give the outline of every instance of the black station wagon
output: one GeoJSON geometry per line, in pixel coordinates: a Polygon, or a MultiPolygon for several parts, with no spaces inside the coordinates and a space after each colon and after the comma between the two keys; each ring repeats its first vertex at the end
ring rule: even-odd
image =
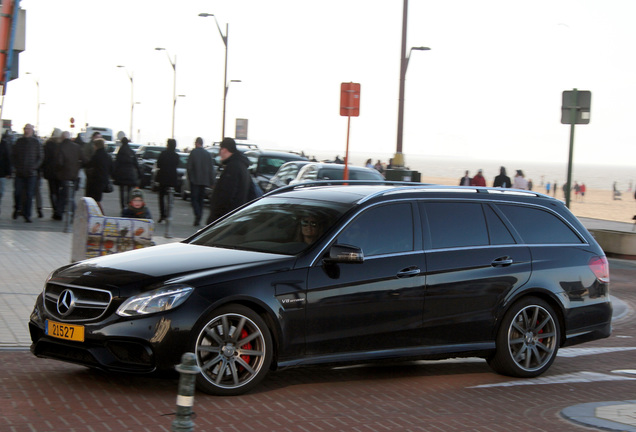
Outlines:
{"type": "Polygon", "coordinates": [[[517,377],[535,377],[549,369],[560,347],[610,336],[611,324],[608,262],[601,248],[561,201],[534,192],[503,189],[407,184],[357,184],[350,180],[347,185],[305,184],[280,188],[218,220],[182,242],[101,257],[68,265],[51,273],[29,319],[33,354],[107,370],[143,373],[172,368],[186,351],[195,353],[201,371],[197,378],[198,389],[215,395],[237,395],[254,388],[270,370],[299,365],[476,356],[483,357],[496,372],[517,377]]]}

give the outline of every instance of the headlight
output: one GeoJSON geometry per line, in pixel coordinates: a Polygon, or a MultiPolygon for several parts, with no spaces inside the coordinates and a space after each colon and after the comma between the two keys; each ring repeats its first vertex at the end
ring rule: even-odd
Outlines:
{"type": "Polygon", "coordinates": [[[117,314],[121,316],[136,316],[149,314],[166,311],[177,307],[183,303],[189,296],[194,288],[186,285],[172,285],[149,292],[134,296],[125,301],[117,310],[117,314]]]}

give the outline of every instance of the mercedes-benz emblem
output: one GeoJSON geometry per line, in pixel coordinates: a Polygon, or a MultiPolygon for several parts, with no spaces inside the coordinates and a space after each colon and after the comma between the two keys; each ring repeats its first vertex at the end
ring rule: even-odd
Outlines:
{"type": "Polygon", "coordinates": [[[61,316],[65,316],[71,313],[75,307],[75,303],[76,299],[72,291],[68,289],[63,291],[58,299],[57,306],[57,311],[61,316]]]}

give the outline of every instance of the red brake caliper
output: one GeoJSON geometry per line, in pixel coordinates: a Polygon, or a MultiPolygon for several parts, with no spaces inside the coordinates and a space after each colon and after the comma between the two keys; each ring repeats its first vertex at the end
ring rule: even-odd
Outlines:
{"type": "MultiPolygon", "coordinates": [[[[248,364],[250,364],[250,356],[248,355],[242,355],[241,357],[243,361],[244,361],[248,364]]],[[[242,339],[246,338],[248,335],[247,331],[244,329],[242,329],[240,337],[242,339]]],[[[241,347],[243,349],[250,350],[253,348],[252,347],[251,343],[247,343],[241,347]]]]}

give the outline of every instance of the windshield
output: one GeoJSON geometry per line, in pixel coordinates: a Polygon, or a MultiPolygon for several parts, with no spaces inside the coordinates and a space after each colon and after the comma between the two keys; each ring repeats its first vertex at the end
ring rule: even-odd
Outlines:
{"type": "Polygon", "coordinates": [[[258,201],[202,232],[191,241],[191,244],[273,253],[293,255],[301,252],[320,239],[347,210],[350,206],[332,202],[299,200],[291,198],[269,197],[258,201]]]}

